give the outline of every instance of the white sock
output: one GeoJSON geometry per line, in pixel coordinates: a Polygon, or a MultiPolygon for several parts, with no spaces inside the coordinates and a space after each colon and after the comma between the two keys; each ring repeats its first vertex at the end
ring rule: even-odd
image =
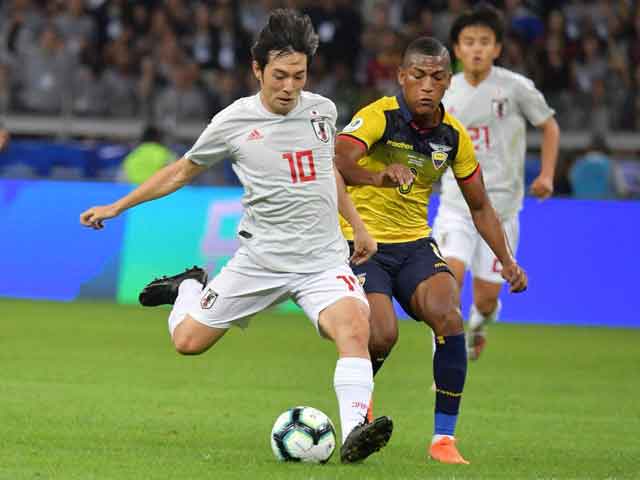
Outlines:
{"type": "Polygon", "coordinates": [[[185,317],[189,310],[198,299],[201,293],[203,285],[195,279],[187,279],[180,283],[178,290],[178,295],[174,304],[168,320],[169,330],[172,337],[175,329],[182,321],[185,317]]]}
{"type": "Polygon", "coordinates": [[[443,438],[449,438],[454,439],[455,437],[450,435],[434,434],[432,440],[432,444],[436,443],[437,442],[443,438]]]}
{"type": "Polygon", "coordinates": [[[373,374],[371,362],[368,358],[350,357],[342,357],[337,362],[334,377],[334,386],[339,406],[342,438],[343,442],[351,431],[365,420],[369,403],[373,390],[373,374]]]}
{"type": "Polygon", "coordinates": [[[501,303],[499,299],[496,306],[493,312],[487,315],[480,313],[474,304],[471,306],[469,318],[469,328],[474,329],[479,328],[485,326],[490,323],[495,322],[498,320],[501,307],[501,303]]]}

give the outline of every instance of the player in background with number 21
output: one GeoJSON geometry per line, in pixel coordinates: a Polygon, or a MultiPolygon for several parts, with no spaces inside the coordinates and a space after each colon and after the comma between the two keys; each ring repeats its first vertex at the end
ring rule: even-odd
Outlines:
{"type": "Polygon", "coordinates": [[[334,341],[339,354],[334,375],[334,384],[339,406],[342,435],[341,459],[345,464],[360,461],[384,446],[391,436],[393,425],[387,416],[366,423],[366,411],[373,388],[372,367],[368,351],[369,327],[369,306],[365,295],[349,265],[349,249],[339,227],[338,209],[357,231],[358,245],[350,260],[357,265],[375,252],[376,246],[345,191],[344,183],[333,165],[336,111],[334,103],[323,97],[302,90],[307,79],[308,65],[319,43],[308,16],[289,10],[273,10],[252,49],[253,71],[260,84],[259,94],[238,100],[217,114],[183,158],[159,171],[135,190],[111,205],[92,208],[81,214],[82,224],[97,229],[103,228],[103,222],[140,203],[170,194],[186,184],[195,176],[222,159],[231,157],[234,169],[244,188],[244,213],[238,229],[241,245],[231,260],[214,279],[207,283],[206,272],[196,267],[181,274],[154,280],[139,294],[142,305],[174,304],[168,321],[174,347],[182,354],[200,354],[214,345],[232,325],[246,327],[251,316],[290,297],[302,308],[320,334],[334,341]]]}
{"type": "MultiPolygon", "coordinates": [[[[522,207],[524,192],[524,167],[526,148],[526,120],[542,131],[541,171],[530,187],[530,192],[542,200],[552,195],[554,173],[558,154],[559,130],[553,111],[531,81],[523,76],[492,64],[500,55],[503,33],[502,21],[497,10],[487,5],[482,5],[458,17],[451,29],[451,40],[456,56],[462,63],[463,72],[454,75],[443,101],[447,111],[458,118],[469,131],[478,160],[482,168],[488,195],[502,222],[511,250],[515,256],[519,238],[519,212],[522,207]]],[[[486,326],[498,319],[501,307],[498,297],[504,280],[501,275],[502,265],[475,228],[472,217],[453,176],[447,172],[443,177],[439,211],[434,223],[434,236],[461,289],[466,269],[470,269],[473,280],[473,304],[470,312],[466,339],[468,355],[473,361],[478,358],[486,343],[486,326]]]]}

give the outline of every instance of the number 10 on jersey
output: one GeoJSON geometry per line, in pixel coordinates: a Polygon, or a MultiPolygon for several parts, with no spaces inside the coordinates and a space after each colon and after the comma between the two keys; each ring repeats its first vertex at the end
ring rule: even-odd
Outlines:
{"type": "Polygon", "coordinates": [[[292,183],[305,182],[316,180],[316,173],[313,156],[313,152],[310,150],[303,150],[305,151],[291,152],[287,152],[282,155],[284,159],[288,161],[290,170],[292,183]]]}

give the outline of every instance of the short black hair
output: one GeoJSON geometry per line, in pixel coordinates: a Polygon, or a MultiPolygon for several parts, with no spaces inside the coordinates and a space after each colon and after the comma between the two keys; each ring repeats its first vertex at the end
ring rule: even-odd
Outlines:
{"type": "Polygon", "coordinates": [[[403,65],[406,67],[409,56],[415,53],[428,56],[439,56],[446,57],[450,63],[451,59],[448,49],[437,39],[433,37],[424,36],[417,38],[410,43],[405,50],[403,58],[403,65]]]}
{"type": "Polygon", "coordinates": [[[483,3],[478,5],[473,9],[465,12],[456,19],[451,28],[450,35],[451,45],[458,44],[460,34],[463,29],[469,26],[483,26],[492,30],[495,36],[497,43],[502,43],[504,32],[504,28],[502,14],[496,8],[489,4],[483,3]]]}
{"type": "Polygon", "coordinates": [[[267,24],[260,32],[251,50],[253,60],[257,62],[261,70],[268,64],[270,52],[287,53],[299,52],[306,55],[309,61],[316,51],[319,44],[319,38],[313,27],[310,17],[299,13],[291,9],[275,9],[269,16],[267,24]]]}

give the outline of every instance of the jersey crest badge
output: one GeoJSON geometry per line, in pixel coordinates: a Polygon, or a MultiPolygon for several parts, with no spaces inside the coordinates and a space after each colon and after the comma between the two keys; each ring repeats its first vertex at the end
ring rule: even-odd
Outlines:
{"type": "Polygon", "coordinates": [[[314,131],[318,139],[324,143],[328,143],[330,139],[329,127],[325,118],[314,118],[310,120],[314,130],[314,131]]]}
{"type": "Polygon", "coordinates": [[[432,150],[431,156],[432,162],[435,168],[439,169],[447,162],[448,158],[448,153],[454,148],[447,145],[436,144],[429,141],[429,145],[432,150]]]}
{"type": "Polygon", "coordinates": [[[492,110],[495,116],[499,118],[503,118],[508,112],[509,98],[498,98],[496,99],[492,99],[492,110]]]}
{"type": "Polygon", "coordinates": [[[208,288],[201,298],[200,304],[202,309],[210,309],[214,304],[218,298],[218,294],[210,288],[208,288]]]}

